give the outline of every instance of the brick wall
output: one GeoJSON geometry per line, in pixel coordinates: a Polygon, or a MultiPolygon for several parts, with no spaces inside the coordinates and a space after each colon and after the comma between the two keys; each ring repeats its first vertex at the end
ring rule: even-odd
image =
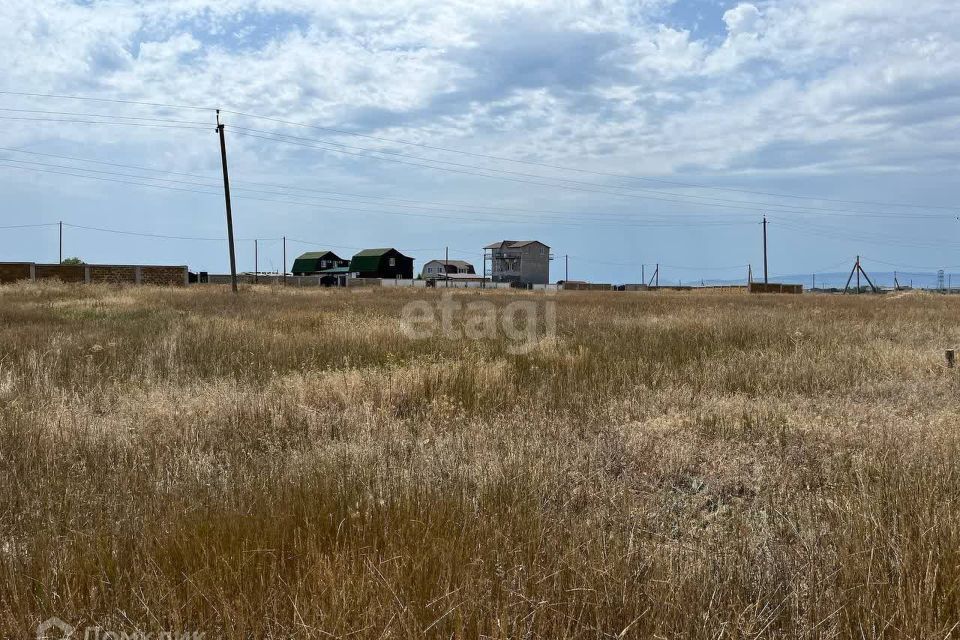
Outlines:
{"type": "Polygon", "coordinates": [[[36,280],[49,279],[58,279],[63,282],[85,282],[85,266],[81,265],[38,264],[35,266],[36,280]]]}
{"type": "Polygon", "coordinates": [[[100,265],[75,265],[16,263],[0,263],[0,283],[12,282],[23,279],[47,280],[54,279],[69,283],[81,283],[85,282],[113,284],[142,284],[162,286],[185,286],[187,282],[187,266],[174,266],[100,265]]]}
{"type": "Polygon", "coordinates": [[[15,282],[19,280],[27,280],[31,279],[31,269],[32,265],[29,263],[0,263],[0,283],[8,283],[15,282]]]}
{"type": "Polygon", "coordinates": [[[149,285],[168,286],[185,286],[187,282],[187,268],[174,266],[141,266],[141,284],[149,285]]]}
{"type": "Polygon", "coordinates": [[[797,294],[802,294],[804,285],[796,284],[764,283],[754,282],[749,284],[749,293],[774,293],[797,294]]]}
{"type": "Polygon", "coordinates": [[[131,284],[136,282],[136,267],[130,266],[104,265],[91,265],[89,269],[90,271],[90,283],[131,284]]]}

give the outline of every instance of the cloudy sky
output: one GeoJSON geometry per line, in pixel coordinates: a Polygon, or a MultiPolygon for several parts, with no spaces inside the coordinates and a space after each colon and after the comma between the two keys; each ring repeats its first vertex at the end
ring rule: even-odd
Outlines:
{"type": "MultiPolygon", "coordinates": [[[[173,0],[162,2],[15,0],[0,5],[0,36],[5,58],[0,75],[0,179],[4,195],[0,227],[64,222],[64,253],[90,262],[177,263],[215,272],[228,268],[214,107],[224,109],[241,270],[253,269],[253,238],[260,238],[260,268],[281,269],[281,235],[289,237],[288,256],[321,246],[349,255],[356,247],[395,246],[416,256],[418,266],[444,253],[479,263],[483,245],[502,239],[539,239],[554,248],[553,278],[563,277],[564,255],[570,254],[570,277],[619,282],[639,282],[642,263],[661,263],[664,281],[743,277],[748,263],[762,268],[761,215],[770,216],[771,274],[842,270],[859,253],[878,270],[960,266],[960,210],[955,201],[960,151],[960,4],[953,0],[696,0],[439,1],[173,0]],[[125,235],[83,227],[201,240],[125,235]]],[[[57,260],[57,227],[0,229],[0,255],[7,260],[57,260]]]]}

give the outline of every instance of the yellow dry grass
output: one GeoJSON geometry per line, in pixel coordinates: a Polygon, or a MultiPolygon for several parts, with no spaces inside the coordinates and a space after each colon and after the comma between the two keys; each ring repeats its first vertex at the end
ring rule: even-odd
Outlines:
{"type": "MultiPolygon", "coordinates": [[[[198,630],[222,638],[521,638],[947,638],[960,630],[960,381],[943,363],[943,348],[960,343],[960,305],[946,297],[733,296],[723,293],[563,293],[557,296],[557,335],[527,354],[512,353],[508,340],[407,339],[398,324],[402,305],[415,299],[439,300],[439,291],[249,289],[236,299],[225,289],[106,288],[49,284],[0,287],[0,637],[24,637],[52,614],[79,626],[124,631],[198,630]]],[[[546,300],[539,294],[461,292],[461,300],[546,300]]]]}

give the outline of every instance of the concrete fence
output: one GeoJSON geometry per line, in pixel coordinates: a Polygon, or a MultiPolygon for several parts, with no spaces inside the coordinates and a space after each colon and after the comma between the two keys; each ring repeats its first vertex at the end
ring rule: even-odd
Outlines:
{"type": "Polygon", "coordinates": [[[188,282],[188,266],[148,265],[104,265],[100,264],[78,265],[0,262],[0,283],[10,283],[23,280],[35,281],[44,280],[57,280],[67,283],[94,283],[172,286],[185,286],[188,282]]]}
{"type": "Polygon", "coordinates": [[[511,288],[510,283],[496,283],[488,281],[462,280],[450,280],[448,281],[438,280],[435,285],[437,289],[453,288],[468,289],[507,289],[511,288]]]}
{"type": "MultiPolygon", "coordinates": [[[[282,285],[284,280],[282,275],[258,275],[255,277],[251,274],[237,274],[237,280],[238,284],[282,285]]],[[[299,276],[287,275],[286,280],[287,286],[300,287],[312,287],[323,286],[319,276],[299,276]]],[[[201,284],[208,284],[227,285],[231,284],[231,276],[228,274],[208,274],[205,281],[198,282],[201,284]]]]}
{"type": "Polygon", "coordinates": [[[562,289],[565,290],[601,291],[609,291],[613,289],[612,285],[601,283],[594,283],[574,281],[567,281],[562,283],[562,289]]]}

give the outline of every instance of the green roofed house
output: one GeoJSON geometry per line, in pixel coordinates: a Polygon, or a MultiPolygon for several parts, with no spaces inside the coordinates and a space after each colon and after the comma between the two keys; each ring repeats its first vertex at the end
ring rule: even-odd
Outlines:
{"type": "Polygon", "coordinates": [[[291,272],[296,276],[311,275],[317,275],[330,270],[344,268],[349,265],[349,261],[341,258],[331,251],[317,251],[304,253],[295,259],[291,272]]]}
{"type": "Polygon", "coordinates": [[[404,255],[394,248],[378,248],[376,249],[366,249],[355,254],[350,262],[349,272],[361,278],[413,279],[413,258],[404,255]]]}

